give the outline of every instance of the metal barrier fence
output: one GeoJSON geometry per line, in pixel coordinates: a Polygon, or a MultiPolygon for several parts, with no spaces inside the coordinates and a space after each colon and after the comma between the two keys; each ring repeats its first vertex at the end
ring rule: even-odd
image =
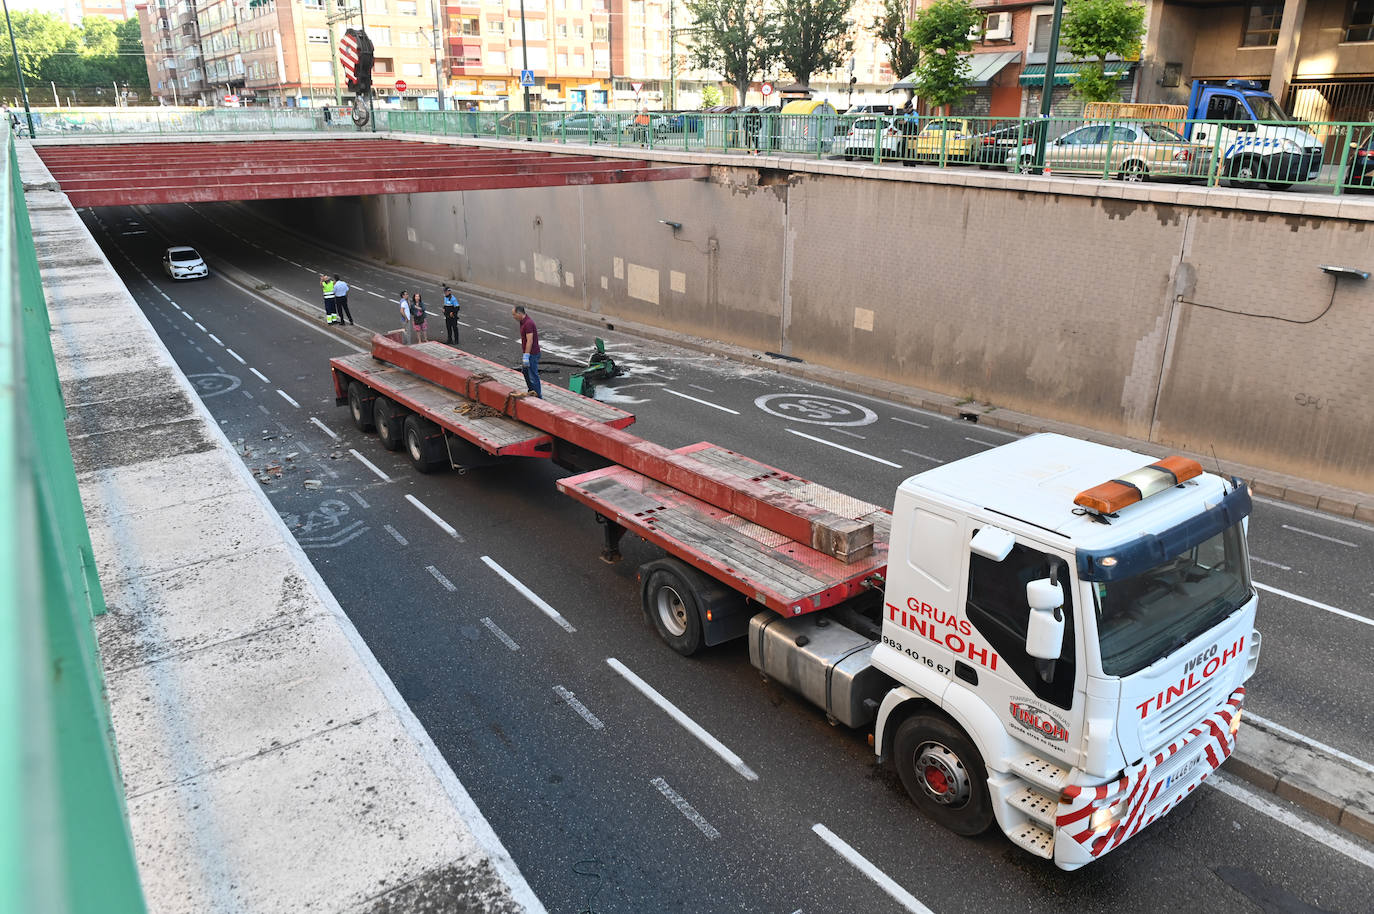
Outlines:
{"type": "Polygon", "coordinates": [[[126,819],[123,792],[91,618],[105,609],[65,428],[65,409],[49,334],[50,326],[13,139],[7,143],[0,203],[0,473],[0,641],[0,895],[0,912],[141,912],[145,909],[126,819]]]}
{"type": "MultiPolygon", "coordinates": [[[[1183,181],[1215,186],[1286,188],[1294,186],[1337,194],[1374,185],[1374,123],[1325,121],[1203,123],[1184,119],[924,117],[872,114],[786,115],[762,112],[508,112],[417,111],[383,108],[375,110],[376,130],[423,135],[474,137],[681,151],[844,159],[932,167],[979,167],[1033,173],[1081,175],[1106,179],[1183,181]],[[1043,158],[1035,140],[1044,136],[1043,158]]],[[[79,110],[39,111],[37,129],[41,136],[194,135],[320,131],[349,134],[357,129],[343,116],[326,125],[320,109],[185,109],[151,108],[83,113],[79,110]]]]}

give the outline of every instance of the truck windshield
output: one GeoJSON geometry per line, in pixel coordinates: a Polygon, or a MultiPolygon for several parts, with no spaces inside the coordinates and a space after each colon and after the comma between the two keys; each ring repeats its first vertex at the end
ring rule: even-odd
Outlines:
{"type": "Polygon", "coordinates": [[[1289,122],[1293,120],[1281,109],[1272,97],[1260,95],[1250,95],[1245,97],[1252,110],[1257,121],[1264,122],[1289,122]]]}
{"type": "Polygon", "coordinates": [[[1124,676],[1137,672],[1196,637],[1244,605],[1252,593],[1239,523],[1177,556],[1134,577],[1110,583],[1093,582],[1103,670],[1107,675],[1124,676]]]}

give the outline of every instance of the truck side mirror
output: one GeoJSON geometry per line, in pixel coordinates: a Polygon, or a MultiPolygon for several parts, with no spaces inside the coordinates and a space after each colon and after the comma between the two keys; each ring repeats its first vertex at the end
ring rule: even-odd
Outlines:
{"type": "Polygon", "coordinates": [[[1026,590],[1028,603],[1031,610],[1028,621],[1026,644],[1027,655],[1038,659],[1055,660],[1059,658],[1062,648],[1064,630],[1063,601],[1062,587],[1052,579],[1046,578],[1028,582],[1026,590]]]}

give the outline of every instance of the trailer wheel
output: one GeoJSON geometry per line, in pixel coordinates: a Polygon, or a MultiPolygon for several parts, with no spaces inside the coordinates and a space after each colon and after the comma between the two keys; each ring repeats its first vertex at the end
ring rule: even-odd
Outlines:
{"type": "Polygon", "coordinates": [[[443,433],[435,424],[412,414],[405,418],[403,430],[405,448],[413,466],[420,473],[428,474],[444,468],[447,463],[441,446],[443,433]]]}
{"type": "Polygon", "coordinates": [[[704,642],[700,611],[700,601],[693,573],[678,561],[671,559],[663,559],[646,564],[641,570],[643,608],[664,641],[682,656],[690,656],[700,650],[704,642]]]}
{"type": "Polygon", "coordinates": [[[396,451],[402,447],[403,439],[403,424],[405,412],[383,396],[376,396],[373,405],[373,421],[382,444],[387,450],[396,451]]]}
{"type": "Polygon", "coordinates": [[[359,382],[355,381],[350,383],[348,390],[348,398],[350,411],[353,423],[358,430],[368,432],[374,429],[373,413],[376,396],[369,388],[359,382]]]}
{"type": "Polygon", "coordinates": [[[918,714],[903,720],[894,737],[895,765],[904,786],[918,807],[937,823],[962,836],[974,836],[983,832],[992,824],[993,814],[986,782],[986,769],[979,753],[965,734],[957,727],[941,717],[918,714]]]}

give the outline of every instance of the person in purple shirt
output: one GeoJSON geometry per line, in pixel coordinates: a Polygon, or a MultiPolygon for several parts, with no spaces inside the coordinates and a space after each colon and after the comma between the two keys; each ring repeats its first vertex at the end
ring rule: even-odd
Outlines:
{"type": "Polygon", "coordinates": [[[542,399],[542,389],[538,373],[540,349],[538,331],[534,321],[528,315],[524,306],[518,305],[513,308],[512,315],[519,325],[519,329],[522,352],[522,367],[529,393],[542,399]]]}

